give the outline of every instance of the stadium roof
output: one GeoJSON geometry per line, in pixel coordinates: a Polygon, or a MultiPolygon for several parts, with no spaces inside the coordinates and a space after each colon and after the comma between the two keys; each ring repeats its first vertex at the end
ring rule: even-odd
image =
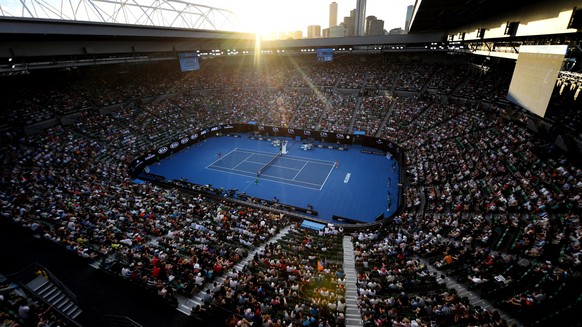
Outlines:
{"type": "Polygon", "coordinates": [[[502,15],[509,12],[514,12],[520,8],[542,2],[549,0],[445,0],[416,0],[415,8],[410,29],[411,33],[433,32],[440,31],[449,31],[466,25],[470,23],[482,20],[494,16],[502,15]]]}

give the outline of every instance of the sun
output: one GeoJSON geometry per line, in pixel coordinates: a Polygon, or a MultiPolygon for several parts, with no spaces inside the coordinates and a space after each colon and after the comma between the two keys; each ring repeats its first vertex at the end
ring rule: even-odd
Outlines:
{"type": "Polygon", "coordinates": [[[251,32],[260,36],[262,36],[266,35],[275,31],[276,27],[271,23],[266,20],[268,19],[256,17],[258,18],[251,21],[249,27],[251,32]]]}
{"type": "Polygon", "coordinates": [[[281,8],[277,8],[278,1],[254,1],[243,1],[239,2],[247,4],[236,9],[237,14],[242,22],[247,32],[253,33],[262,38],[263,37],[274,33],[281,32],[281,8]]]}

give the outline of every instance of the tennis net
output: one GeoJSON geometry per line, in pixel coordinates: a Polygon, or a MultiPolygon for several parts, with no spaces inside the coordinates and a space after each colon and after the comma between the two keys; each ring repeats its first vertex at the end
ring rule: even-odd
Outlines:
{"type": "Polygon", "coordinates": [[[269,167],[279,158],[282,157],[282,152],[280,151],[277,155],[270,160],[270,161],[257,171],[257,176],[259,176],[269,167]]]}

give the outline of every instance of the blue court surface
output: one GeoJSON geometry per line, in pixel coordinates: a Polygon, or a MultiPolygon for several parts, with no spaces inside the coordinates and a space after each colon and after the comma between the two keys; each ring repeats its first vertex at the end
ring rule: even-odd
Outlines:
{"type": "Polygon", "coordinates": [[[224,156],[220,155],[220,158],[205,168],[250,177],[258,177],[263,180],[267,180],[295,186],[318,190],[321,190],[333,170],[334,162],[324,161],[307,158],[276,154],[274,157],[272,153],[241,149],[236,149],[224,156]]]}
{"type": "Polygon", "coordinates": [[[280,148],[267,141],[253,140],[246,133],[237,138],[228,136],[210,138],[161,161],[149,167],[151,173],[163,176],[167,179],[184,179],[191,182],[245,193],[250,196],[271,200],[278,198],[281,203],[304,208],[310,205],[320,214],[316,218],[331,221],[334,215],[364,222],[373,222],[380,214],[389,217],[396,210],[398,199],[398,168],[391,158],[382,155],[362,153],[362,150],[374,150],[354,144],[344,151],[317,146],[310,150],[301,149],[302,142],[288,139],[287,153],[279,156],[280,148]]]}

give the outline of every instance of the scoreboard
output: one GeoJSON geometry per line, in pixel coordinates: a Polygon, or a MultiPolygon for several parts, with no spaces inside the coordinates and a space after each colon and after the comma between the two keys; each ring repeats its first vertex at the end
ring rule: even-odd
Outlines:
{"type": "Polygon", "coordinates": [[[316,51],[317,57],[317,61],[320,62],[324,62],[333,61],[333,49],[329,48],[325,48],[323,49],[317,49],[317,53],[316,51]]]}

